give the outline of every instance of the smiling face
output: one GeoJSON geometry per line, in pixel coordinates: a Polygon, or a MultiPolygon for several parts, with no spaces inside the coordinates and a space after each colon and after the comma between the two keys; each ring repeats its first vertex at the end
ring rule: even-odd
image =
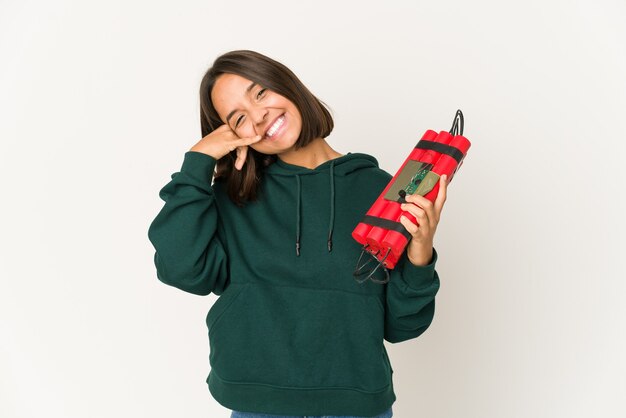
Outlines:
{"type": "Polygon", "coordinates": [[[302,119],[300,113],[293,102],[282,96],[250,80],[235,74],[225,73],[217,77],[211,93],[211,101],[221,120],[225,123],[241,138],[262,135],[264,139],[250,146],[257,151],[266,154],[279,154],[292,149],[300,135],[302,127],[302,119]]]}

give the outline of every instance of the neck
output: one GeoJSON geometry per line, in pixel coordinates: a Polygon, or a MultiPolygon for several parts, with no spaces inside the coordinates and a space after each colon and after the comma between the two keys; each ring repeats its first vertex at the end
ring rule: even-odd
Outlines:
{"type": "Polygon", "coordinates": [[[324,138],[316,138],[305,147],[295,150],[291,150],[278,154],[278,157],[284,162],[290,164],[313,169],[327,161],[342,156],[341,154],[331,148],[324,138]]]}

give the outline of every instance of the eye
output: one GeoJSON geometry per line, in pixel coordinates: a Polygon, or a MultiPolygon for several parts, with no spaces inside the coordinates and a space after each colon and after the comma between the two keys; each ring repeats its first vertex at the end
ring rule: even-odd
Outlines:
{"type": "Polygon", "coordinates": [[[242,115],[238,117],[236,121],[234,126],[236,127],[234,128],[237,128],[239,124],[240,120],[241,121],[243,117],[243,115],[242,115]]]}
{"type": "Polygon", "coordinates": [[[257,99],[259,99],[263,96],[267,89],[265,88],[264,88],[260,90],[259,91],[257,94],[257,99]]]}

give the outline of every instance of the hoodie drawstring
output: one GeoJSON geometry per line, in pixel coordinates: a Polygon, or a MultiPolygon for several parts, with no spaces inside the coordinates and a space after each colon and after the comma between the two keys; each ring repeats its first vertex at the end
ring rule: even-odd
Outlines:
{"type": "Polygon", "coordinates": [[[297,197],[296,220],[296,255],[299,256],[300,254],[300,222],[301,222],[300,218],[301,194],[301,183],[300,178],[298,174],[296,174],[297,190],[297,197]]]}
{"type": "MultiPolygon", "coordinates": [[[[327,246],[329,252],[332,252],[332,237],[334,228],[335,208],[335,194],[334,171],[334,167],[335,161],[330,161],[330,216],[327,246]]],[[[297,186],[297,195],[296,218],[296,255],[300,257],[300,247],[301,225],[301,180],[299,174],[295,175],[297,186]]]]}
{"type": "Polygon", "coordinates": [[[332,250],[332,237],[334,225],[334,208],[335,210],[334,203],[335,196],[334,185],[334,165],[335,161],[333,160],[330,164],[330,219],[329,226],[328,241],[327,243],[328,247],[328,251],[331,252],[332,250]]]}

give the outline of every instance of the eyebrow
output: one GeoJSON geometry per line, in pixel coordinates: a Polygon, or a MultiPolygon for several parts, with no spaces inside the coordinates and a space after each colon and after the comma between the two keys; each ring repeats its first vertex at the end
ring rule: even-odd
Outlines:
{"type": "MultiPolygon", "coordinates": [[[[247,88],[245,93],[246,95],[250,93],[250,92],[257,84],[256,82],[252,82],[247,88]]],[[[229,121],[236,112],[236,110],[232,110],[227,116],[226,119],[227,123],[231,123],[229,121]]]]}

